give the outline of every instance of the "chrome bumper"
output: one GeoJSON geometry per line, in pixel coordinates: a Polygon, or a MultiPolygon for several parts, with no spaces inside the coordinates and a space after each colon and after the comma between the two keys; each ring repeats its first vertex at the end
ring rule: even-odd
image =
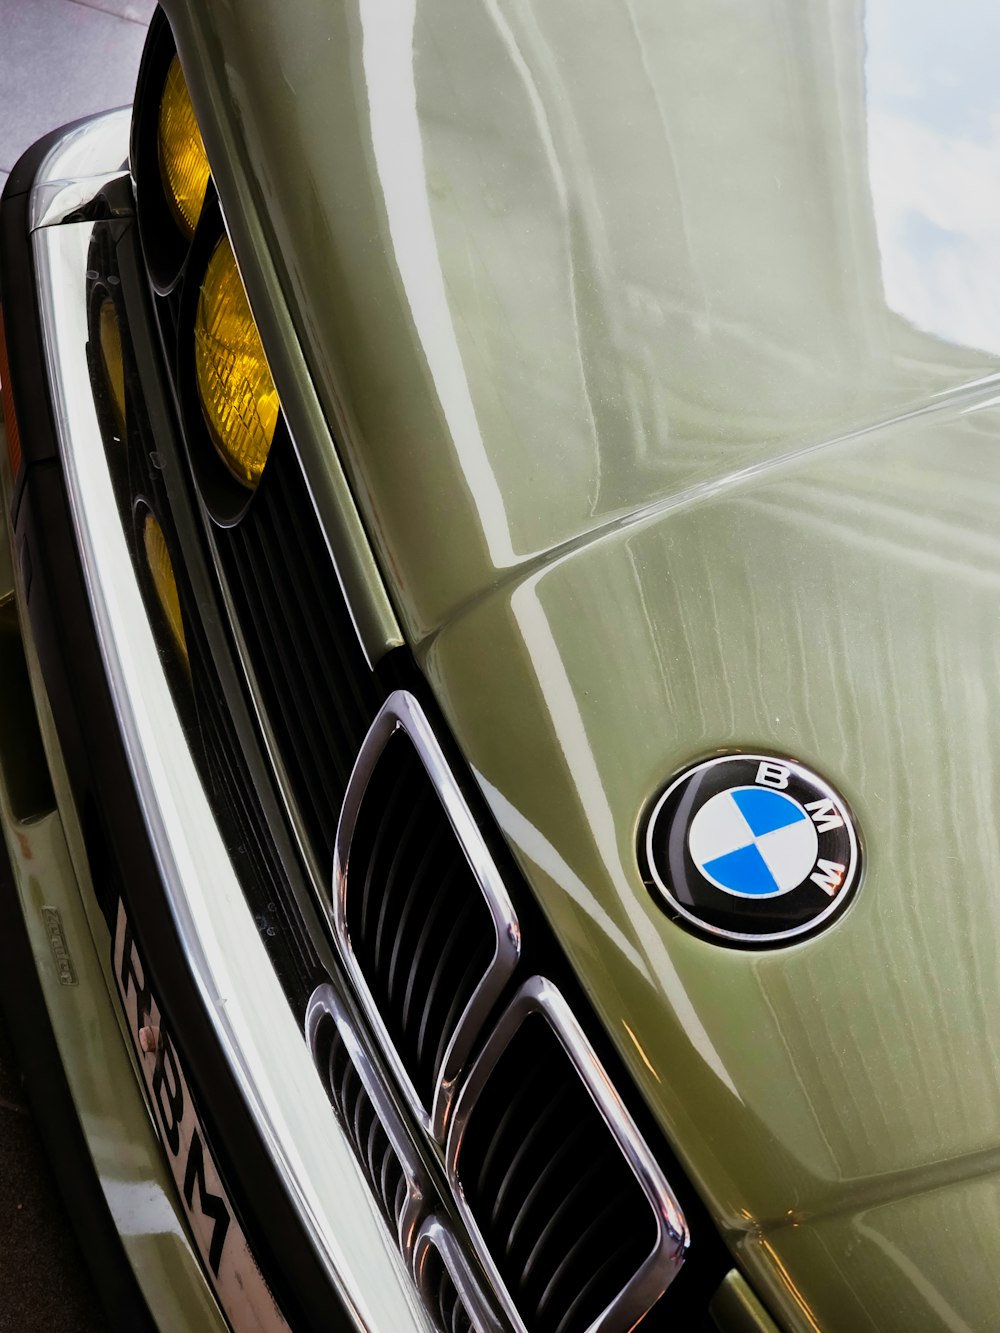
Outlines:
{"type": "Polygon", "coordinates": [[[32,191],[32,242],[48,379],[58,444],[92,613],[131,773],[172,916],[216,1039],[305,1231],[357,1328],[381,1333],[431,1329],[398,1253],[390,1240],[349,1145],[335,1121],[306,1046],[263,947],[212,812],[176,710],[147,617],[117,509],[90,383],[85,278],[93,222],[79,221],[99,188],[120,171],[128,153],[129,112],[120,110],[71,130],[46,158],[32,191]]]}

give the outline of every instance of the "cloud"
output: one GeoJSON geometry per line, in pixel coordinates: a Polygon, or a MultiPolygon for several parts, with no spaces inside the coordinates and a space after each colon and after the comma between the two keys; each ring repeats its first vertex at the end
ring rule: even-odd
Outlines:
{"type": "Polygon", "coordinates": [[[1000,354],[1000,116],[992,121],[990,136],[974,140],[937,130],[895,111],[873,109],[869,118],[869,170],[887,305],[921,329],[957,344],[1000,354]]]}

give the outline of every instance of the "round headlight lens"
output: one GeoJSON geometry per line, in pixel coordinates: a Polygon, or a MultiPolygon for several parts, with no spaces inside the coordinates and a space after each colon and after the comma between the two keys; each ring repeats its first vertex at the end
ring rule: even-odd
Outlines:
{"type": "Polygon", "coordinates": [[[186,665],[188,661],[188,654],[176,578],[164,535],[160,524],[152,513],[146,513],[143,529],[143,541],[147,565],[158,601],[171,636],[180,655],[186,665]]]}
{"type": "Polygon", "coordinates": [[[176,54],[169,67],[160,104],[158,126],[158,151],[161,179],[171,212],[177,224],[188,240],[192,238],[201,213],[209,176],[209,165],[189,94],[176,54]]]}
{"type": "Polygon", "coordinates": [[[264,469],[277,424],[280,403],[229,241],[223,236],[211,256],[201,285],[195,319],[194,344],[196,379],[204,415],[213,443],[233,475],[250,489],[256,486],[264,469]]]}

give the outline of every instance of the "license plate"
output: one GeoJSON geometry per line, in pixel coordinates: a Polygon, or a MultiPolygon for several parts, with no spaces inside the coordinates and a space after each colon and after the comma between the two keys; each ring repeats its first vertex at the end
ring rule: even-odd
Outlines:
{"type": "Polygon", "coordinates": [[[113,950],[114,973],[132,1041],[141,1068],[156,1125],[205,1271],[234,1333],[290,1333],[258,1266],[233,1210],[212,1157],[181,1064],[158,1005],[146,980],[145,969],[122,902],[119,902],[113,950]]]}

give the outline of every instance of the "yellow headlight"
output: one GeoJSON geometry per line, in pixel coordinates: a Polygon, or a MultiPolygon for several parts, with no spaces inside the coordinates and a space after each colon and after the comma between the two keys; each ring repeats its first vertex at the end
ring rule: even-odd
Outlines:
{"type": "Polygon", "coordinates": [[[120,327],[112,300],[106,297],[101,304],[98,320],[100,345],[106,377],[114,408],[116,420],[120,433],[125,436],[125,398],[123,357],[120,327]]]}
{"type": "Polygon", "coordinates": [[[229,241],[224,236],[210,258],[201,286],[195,318],[195,366],[197,383],[205,419],[214,444],[234,476],[250,488],[256,487],[265,465],[276,427],[280,404],[229,241]]]}
{"type": "Polygon", "coordinates": [[[143,530],[143,540],[147,564],[159,604],[175,644],[186,666],[189,661],[176,578],[162,528],[152,513],[146,514],[143,530]]]}
{"type": "Polygon", "coordinates": [[[169,67],[160,106],[158,126],[158,151],[161,179],[171,211],[179,227],[188,239],[193,237],[203,204],[209,176],[209,165],[189,94],[178,59],[175,55],[169,67]]]}

